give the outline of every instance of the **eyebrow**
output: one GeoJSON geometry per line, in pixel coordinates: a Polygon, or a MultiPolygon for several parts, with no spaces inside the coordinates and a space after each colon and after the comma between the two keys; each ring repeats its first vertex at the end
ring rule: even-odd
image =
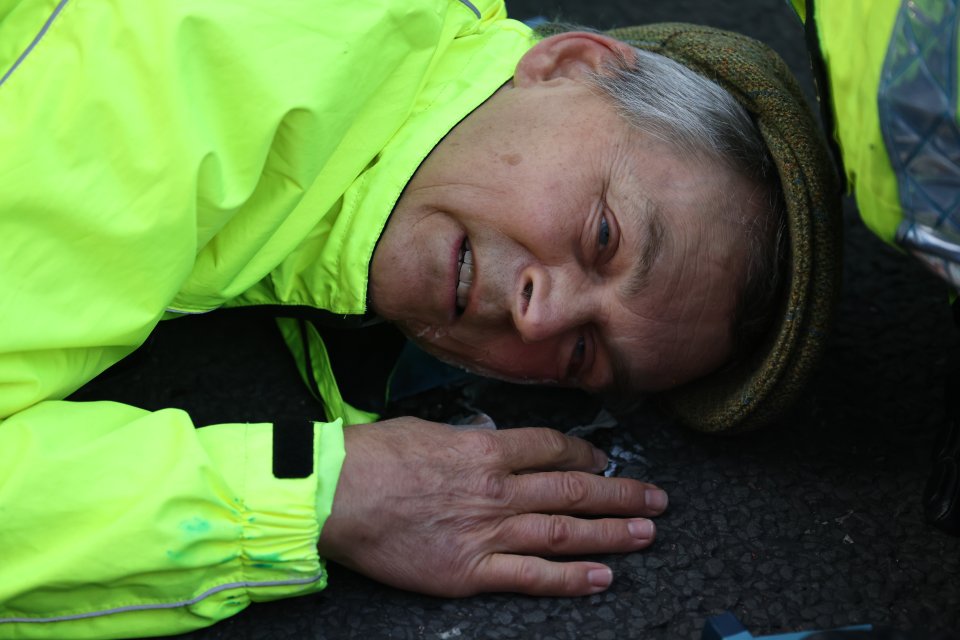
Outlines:
{"type": "Polygon", "coordinates": [[[645,199],[638,214],[641,218],[640,228],[645,229],[646,233],[642,233],[639,241],[640,245],[639,254],[632,271],[623,288],[623,295],[628,298],[634,297],[640,294],[648,285],[650,273],[665,244],[666,228],[663,223],[660,211],[653,203],[645,199]]]}

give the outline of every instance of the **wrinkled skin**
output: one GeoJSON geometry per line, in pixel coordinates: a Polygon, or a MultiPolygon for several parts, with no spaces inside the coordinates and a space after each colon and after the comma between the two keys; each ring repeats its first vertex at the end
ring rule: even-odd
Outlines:
{"type": "MultiPolygon", "coordinates": [[[[396,206],[372,258],[370,280],[371,303],[379,315],[397,324],[432,354],[483,373],[518,380],[562,383],[597,391],[617,385],[653,391],[681,384],[719,367],[731,353],[730,320],[745,271],[746,251],[738,226],[749,225],[759,206],[751,206],[752,186],[724,168],[701,159],[681,158],[665,145],[630,129],[610,105],[583,82],[585,70],[595,69],[617,51],[630,57],[625,45],[600,35],[569,33],[545,39],[524,55],[513,79],[450,132],[418,169],[396,206]],[[645,254],[649,260],[638,279],[638,259],[645,254]]],[[[567,596],[597,593],[611,584],[611,570],[598,562],[559,562],[542,557],[636,551],[653,543],[654,527],[648,518],[664,511],[666,494],[642,482],[598,476],[607,458],[587,443],[546,429],[462,432],[437,424],[404,418],[346,429],[346,457],[332,510],[319,539],[321,554],[386,584],[435,595],[462,596],[489,590],[567,596]]]]}
{"type": "Polygon", "coordinates": [[[585,83],[583,70],[610,55],[620,44],[602,36],[572,33],[543,40],[522,59],[515,78],[454,128],[419,167],[397,204],[376,249],[371,266],[371,301],[378,314],[398,325],[431,354],[480,373],[520,381],[558,383],[594,392],[622,388],[651,391],[677,386],[718,368],[732,353],[731,320],[746,270],[746,232],[762,204],[751,200],[755,190],[749,181],[718,162],[700,157],[683,157],[664,143],[631,127],[598,92],[585,83]],[[470,246],[468,269],[460,269],[465,243],[470,246]]]}
{"type": "Polygon", "coordinates": [[[322,531],[319,553],[388,585],[439,596],[465,596],[481,592],[507,591],[538,595],[575,596],[600,592],[610,584],[613,575],[607,566],[593,562],[560,562],[536,557],[637,551],[654,541],[654,524],[644,517],[660,514],[666,506],[666,495],[654,486],[634,480],[593,475],[605,467],[607,456],[586,442],[549,429],[524,429],[463,431],[409,417],[345,429],[347,456],[332,513],[322,531]],[[608,515],[617,517],[584,520],[580,515],[608,515]]]}

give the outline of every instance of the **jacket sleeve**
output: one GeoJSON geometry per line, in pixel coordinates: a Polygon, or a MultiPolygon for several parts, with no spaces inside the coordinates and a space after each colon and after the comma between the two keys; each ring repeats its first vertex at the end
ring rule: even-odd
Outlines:
{"type": "MultiPolygon", "coordinates": [[[[201,20],[193,14],[244,15],[236,3],[104,2],[33,0],[0,4],[0,334],[0,638],[75,638],[148,636],[183,632],[212,623],[242,609],[248,602],[318,591],[327,581],[315,544],[331,505],[343,454],[341,424],[228,424],[195,429],[188,415],[176,410],[149,412],[114,403],[73,403],[60,400],[140,346],[193,272],[200,248],[227,244],[212,239],[258,183],[263,167],[236,150],[243,144],[265,157],[269,149],[258,136],[237,137],[196,116],[224,84],[253,85],[222,72],[222,82],[206,83],[204,74],[234,63],[222,50],[217,19],[201,20]],[[184,97],[178,85],[191,81],[204,89],[184,97]]],[[[268,2],[247,2],[264,10],[245,19],[249,24],[268,14],[268,2]]]]}
{"type": "MultiPolygon", "coordinates": [[[[475,3],[452,0],[353,3],[257,0],[179,3],[72,0],[0,1],[0,350],[0,638],[130,637],[185,632],[233,614],[251,601],[318,591],[327,582],[315,544],[331,506],[344,450],[340,422],[308,425],[273,424],[221,425],[195,429],[186,413],[173,410],[150,412],[114,403],[69,403],[60,400],[139,347],[167,308],[190,312],[213,309],[263,280],[309,234],[342,190],[310,191],[314,182],[347,183],[370,159],[350,151],[355,139],[340,132],[382,87],[419,87],[386,67],[355,73],[363,48],[343,41],[344,14],[355,13],[348,33],[377,42],[375,59],[384,60],[385,34],[401,29],[386,55],[399,64],[411,46],[419,51],[410,73],[433,66],[436,38],[474,20],[475,3]]],[[[323,350],[316,341],[304,348],[313,374],[323,350]]],[[[363,419],[345,408],[327,415],[363,419]]]]}
{"type": "Polygon", "coordinates": [[[310,593],[326,586],[324,564],[316,552],[317,537],[331,506],[343,455],[341,423],[257,424],[224,424],[196,429],[182,410],[146,411],[111,402],[78,403],[47,400],[0,422],[0,638],[96,638],[137,637],[184,632],[214,623],[243,609],[250,602],[310,593]]]}

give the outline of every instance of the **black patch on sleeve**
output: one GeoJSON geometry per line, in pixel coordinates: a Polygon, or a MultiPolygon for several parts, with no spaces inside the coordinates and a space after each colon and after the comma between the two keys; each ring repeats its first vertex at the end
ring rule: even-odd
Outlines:
{"type": "Polygon", "coordinates": [[[272,471],[275,478],[304,478],[310,476],[314,469],[314,423],[304,420],[283,420],[273,423],[273,450],[272,471]]]}

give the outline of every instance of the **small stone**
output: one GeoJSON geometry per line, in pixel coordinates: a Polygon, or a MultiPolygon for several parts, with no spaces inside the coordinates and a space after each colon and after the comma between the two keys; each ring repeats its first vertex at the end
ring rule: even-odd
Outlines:
{"type": "Polygon", "coordinates": [[[596,611],[596,616],[602,620],[609,622],[612,622],[616,620],[616,616],[612,608],[605,605],[600,607],[596,611]]]}
{"type": "Polygon", "coordinates": [[[712,578],[718,578],[723,574],[725,566],[723,561],[718,558],[710,558],[704,565],[704,572],[707,577],[712,578]]]}
{"type": "Polygon", "coordinates": [[[494,614],[493,618],[495,622],[501,625],[510,625],[513,620],[512,614],[508,611],[500,610],[494,614]]]}
{"type": "Polygon", "coordinates": [[[531,624],[536,624],[544,622],[546,619],[546,613],[541,610],[535,610],[523,614],[523,619],[524,623],[531,624]]]}

